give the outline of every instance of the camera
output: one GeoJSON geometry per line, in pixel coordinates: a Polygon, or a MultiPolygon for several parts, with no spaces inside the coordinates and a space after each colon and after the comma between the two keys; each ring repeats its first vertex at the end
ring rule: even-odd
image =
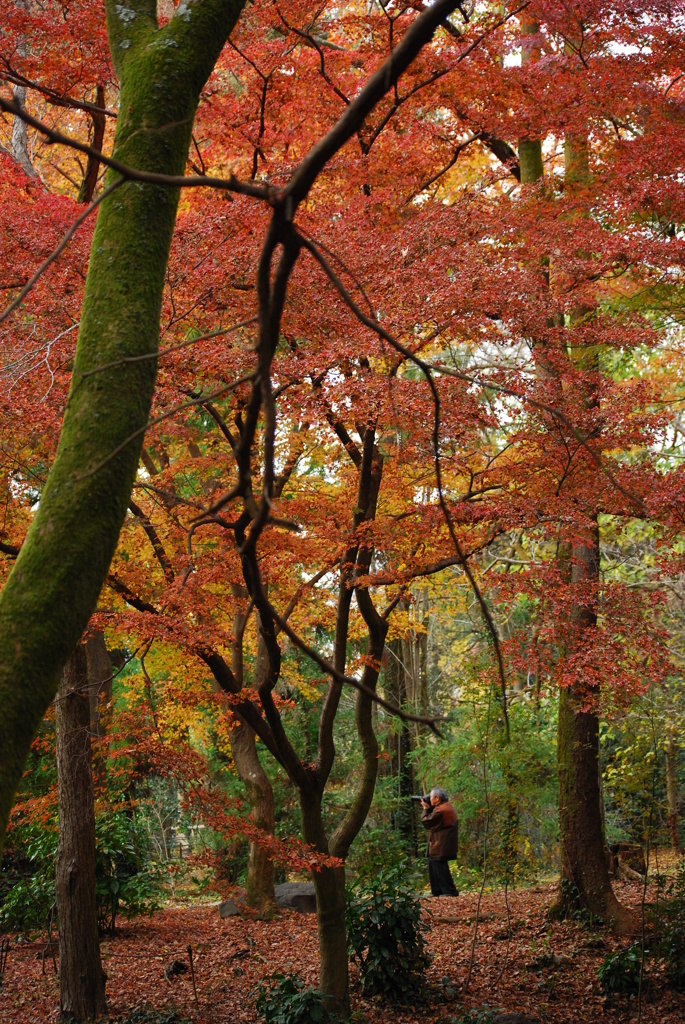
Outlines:
{"type": "Polygon", "coordinates": [[[430,793],[425,795],[412,795],[410,799],[414,802],[423,802],[430,803],[430,793]]]}

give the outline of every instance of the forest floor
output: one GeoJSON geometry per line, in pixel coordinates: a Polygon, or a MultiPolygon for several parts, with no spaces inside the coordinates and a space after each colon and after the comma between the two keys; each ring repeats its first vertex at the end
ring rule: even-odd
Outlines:
{"type": "MultiPolygon", "coordinates": [[[[657,964],[647,961],[642,1007],[634,1000],[611,1006],[604,1001],[595,973],[607,954],[630,943],[575,922],[549,923],[545,914],[555,895],[554,885],[511,891],[506,904],[504,891],[483,894],[470,982],[467,986],[479,893],[424,901],[429,922],[428,947],[433,959],[425,979],[429,1000],[422,1006],[393,1008],[386,1000],[361,998],[356,970],[352,968],[353,1005],[357,1011],[356,1020],[374,1024],[445,1024],[464,1009],[488,1007],[521,1012],[547,1024],[600,1021],[613,1024],[639,1020],[641,1024],[681,1024],[685,1019],[685,994],[667,989],[657,964]]],[[[258,1020],[254,1006],[257,986],[275,971],[300,973],[309,984],[316,985],[318,959],[315,917],[286,912],[270,924],[243,918],[220,919],[216,905],[168,907],[152,916],[124,923],[116,936],[103,941],[103,962],[108,975],[107,992],[112,1021],[119,1021],[136,1006],[147,1005],[166,1010],[173,1008],[196,1024],[251,1024],[258,1020]],[[196,1006],[190,971],[167,980],[163,969],[174,959],[188,962],[187,946],[191,943],[198,1000],[196,1006]]],[[[50,955],[43,962],[40,945],[23,945],[10,936],[11,943],[0,999],[1,1024],[48,1024],[58,1019],[58,984],[50,955]]],[[[620,901],[639,910],[644,889],[639,883],[619,882],[615,885],[620,901]]],[[[650,885],[645,898],[648,905],[657,895],[650,885]]]]}

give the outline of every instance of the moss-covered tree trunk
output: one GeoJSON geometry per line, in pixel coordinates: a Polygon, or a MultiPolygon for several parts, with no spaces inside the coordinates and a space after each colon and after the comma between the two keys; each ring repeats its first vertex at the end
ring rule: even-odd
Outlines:
{"type": "MultiPolygon", "coordinates": [[[[14,793],[33,736],[56,689],[61,669],[81,636],[96,605],[126,512],[153,395],[163,286],[179,193],[162,186],[128,182],[103,201],[94,233],[72,381],[58,449],[33,522],[0,599],[0,831],[3,836],[14,793]],[[122,357],[151,357],[123,364],[122,357]]],[[[120,102],[114,148],[115,157],[139,169],[176,175],[184,173],[198,96],[241,10],[244,0],[201,0],[181,4],[167,26],[158,29],[155,0],[106,1],[109,43],[120,86],[120,102]]]]}
{"type": "MultiPolygon", "coordinates": [[[[240,716],[236,716],[236,721],[230,730],[231,749],[236,768],[246,789],[254,824],[268,834],[273,835],[275,823],[274,794],[270,781],[261,764],[256,746],[255,733],[240,716]]],[[[273,917],[277,910],[274,897],[274,870],[273,861],[268,851],[254,842],[249,842],[246,887],[248,905],[257,911],[260,918],[267,919],[273,917]]]]}
{"type": "MultiPolygon", "coordinates": [[[[599,736],[598,689],[587,686],[585,680],[579,679],[569,688],[562,687],[559,700],[557,760],[558,765],[561,860],[560,891],[551,915],[561,917],[582,909],[621,933],[632,928],[632,915],[620,905],[612,889],[606,854],[599,736]]],[[[587,520],[569,541],[559,545],[559,562],[561,574],[581,597],[571,606],[570,615],[574,643],[590,645],[597,626],[597,604],[600,581],[600,535],[597,505],[590,499],[590,505],[578,510],[587,520]]],[[[569,362],[586,375],[581,403],[592,422],[584,431],[588,437],[598,425],[599,401],[595,380],[599,371],[599,355],[596,347],[575,344],[571,336],[569,362]]],[[[565,181],[569,192],[587,186],[590,180],[588,145],[585,136],[570,132],[565,139],[565,181]]],[[[591,305],[576,307],[571,318],[571,330],[594,313],[591,305]]]]}
{"type": "Polygon", "coordinates": [[[100,958],[95,881],[95,826],[90,737],[90,704],[85,645],[78,645],[65,667],[56,703],[56,740],[59,804],[59,836],[55,885],[59,927],[60,1015],[67,1020],[86,1021],[106,1013],[105,978],[100,958]]]}
{"type": "MultiPolygon", "coordinates": [[[[560,893],[552,912],[553,916],[563,916],[582,910],[620,932],[631,929],[632,917],[619,903],[612,889],[605,850],[603,823],[600,807],[599,719],[594,707],[598,694],[579,681],[575,686],[561,687],[559,699],[557,762],[558,769],[561,864],[560,893]]],[[[564,546],[569,561],[565,567],[571,583],[581,590],[597,585],[599,574],[599,529],[595,518],[583,536],[564,546]]],[[[589,605],[578,604],[572,611],[573,622],[577,635],[596,628],[597,618],[595,609],[589,605]]]]}
{"type": "MultiPolygon", "coordinates": [[[[345,880],[343,867],[335,868],[325,867],[320,870],[311,872],[316,891],[318,935],[320,959],[319,987],[326,997],[331,1009],[345,1019],[350,1013],[347,938],[345,916],[345,880]]],[[[304,839],[320,852],[329,853],[329,847],[322,820],[321,798],[313,788],[309,792],[300,789],[300,804],[304,839]]]]}
{"type": "MultiPolygon", "coordinates": [[[[390,769],[394,782],[396,797],[395,808],[393,812],[393,826],[409,844],[412,852],[416,853],[417,845],[417,820],[410,797],[415,791],[413,763],[410,756],[412,751],[412,734],[407,721],[392,718],[388,727],[388,744],[390,748],[390,769]]],[[[386,644],[387,653],[384,676],[385,698],[402,709],[407,703],[407,692],[405,668],[402,658],[402,644],[400,639],[396,638],[386,644]]]]}

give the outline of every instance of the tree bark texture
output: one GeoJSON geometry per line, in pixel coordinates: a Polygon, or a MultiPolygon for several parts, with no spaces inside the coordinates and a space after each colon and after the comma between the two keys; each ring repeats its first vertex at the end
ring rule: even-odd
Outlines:
{"type": "Polygon", "coordinates": [[[91,735],[93,743],[92,756],[93,774],[95,785],[102,788],[105,784],[106,762],[104,746],[109,720],[109,711],[112,698],[113,676],[112,662],[106,645],[104,633],[100,630],[89,630],[85,645],[86,651],[91,728],[91,735]]]}
{"type": "Polygon", "coordinates": [[[570,688],[561,690],[559,703],[558,738],[559,804],[561,855],[561,889],[558,901],[552,912],[553,916],[562,916],[583,909],[618,932],[629,931],[632,924],[632,916],[618,901],[611,886],[605,853],[599,804],[598,762],[599,736],[598,718],[594,713],[582,710],[582,698],[570,688]]]}
{"type": "MultiPolygon", "coordinates": [[[[319,987],[332,1009],[345,1020],[350,1013],[347,941],[345,918],[345,881],[344,868],[324,868],[312,872],[317,902],[317,917],[320,964],[319,987]]],[[[304,840],[321,852],[328,853],[328,844],[323,826],[321,810],[321,798],[313,792],[308,794],[300,791],[300,805],[304,840]]]]}
{"type": "MultiPolygon", "coordinates": [[[[397,797],[396,808],[393,815],[393,826],[409,841],[414,852],[417,850],[417,822],[410,797],[415,791],[414,774],[413,765],[409,757],[412,750],[412,734],[408,722],[396,719],[389,726],[388,742],[390,749],[390,770],[395,781],[397,797]]],[[[384,674],[385,697],[399,707],[404,707],[407,702],[407,691],[405,667],[402,658],[402,642],[398,639],[387,641],[387,661],[384,674]]]]}
{"type": "MultiPolygon", "coordinates": [[[[542,149],[540,138],[532,138],[524,135],[518,141],[518,149],[521,184],[531,184],[542,178],[543,174],[542,149]]],[[[536,21],[526,20],[525,14],[521,22],[522,50],[522,64],[535,63],[540,57],[540,47],[538,41],[540,26],[536,21]]]]}
{"type": "MultiPolygon", "coordinates": [[[[231,749],[236,769],[245,787],[254,823],[266,833],[273,835],[275,827],[275,805],[273,791],[270,781],[261,764],[257,750],[255,732],[239,712],[234,711],[234,723],[230,728],[231,749]]],[[[266,850],[251,841],[248,845],[248,862],[246,888],[248,905],[254,909],[262,919],[270,919],[278,912],[274,896],[274,863],[266,850]]],[[[232,672],[238,686],[244,686],[244,634],[251,612],[248,591],[243,587],[233,583],[232,588],[233,597],[244,602],[243,607],[238,607],[233,619],[232,672]]],[[[259,682],[266,671],[268,659],[261,633],[258,628],[258,648],[253,682],[259,682]]],[[[255,612],[258,625],[260,616],[255,612]]]]}
{"type": "MultiPolygon", "coordinates": [[[[273,835],[275,824],[275,811],[273,790],[270,781],[259,760],[254,730],[237,714],[236,721],[230,730],[231,751],[239,775],[246,789],[254,824],[268,834],[273,835]]],[[[274,896],[274,863],[268,852],[252,841],[248,848],[248,863],[246,887],[248,905],[256,910],[261,919],[270,919],[277,911],[274,896]]]]}
{"type": "Polygon", "coordinates": [[[100,957],[95,884],[95,825],[93,787],[91,771],[89,688],[85,645],[78,645],[65,667],[56,702],[56,734],[59,801],[59,837],[56,868],[56,894],[59,926],[60,1016],[83,1021],[97,1017],[106,1012],[105,979],[100,957]]]}
{"type": "MultiPolygon", "coordinates": [[[[0,808],[0,833],[3,837],[13,797],[33,735],[57,689],[60,672],[82,634],[95,607],[113,555],[135,477],[154,388],[162,291],[180,192],[161,186],[128,181],[102,202],[94,234],[72,379],[57,453],[27,537],[0,597],[0,808]],[[150,357],[123,364],[122,357],[150,357]]],[[[138,169],[177,175],[184,173],[198,96],[243,7],[243,0],[201,0],[180,6],[166,27],[158,29],[155,0],[128,0],[126,5],[106,0],[109,43],[121,88],[113,156],[138,169]]]]}
{"type": "MultiPolygon", "coordinates": [[[[630,930],[633,916],[620,905],[612,889],[605,850],[599,774],[600,770],[599,723],[597,714],[588,708],[596,694],[580,681],[575,686],[561,687],[559,699],[557,757],[559,784],[559,811],[561,858],[560,894],[552,916],[563,916],[583,908],[618,932],[630,930]]],[[[596,517],[584,536],[565,546],[570,557],[570,583],[581,586],[598,581],[599,572],[599,530],[596,517]]],[[[579,604],[573,609],[572,616],[579,633],[596,628],[597,618],[593,607],[579,604]]]]}
{"type": "MultiPolygon", "coordinates": [[[[28,146],[27,124],[16,114],[12,120],[12,128],[10,148],[11,156],[20,165],[27,176],[36,179],[38,176],[33,166],[28,146]]],[[[25,109],[26,93],[26,87],[22,85],[15,85],[12,95],[13,100],[20,109],[25,109]]],[[[20,39],[17,46],[17,57],[21,59],[27,56],[28,49],[26,36],[24,34],[20,39]]],[[[17,5],[27,12],[29,8],[29,0],[14,0],[17,5]]]]}
{"type": "MultiPolygon", "coordinates": [[[[558,732],[558,754],[561,856],[561,879],[558,912],[563,914],[581,908],[602,919],[619,932],[629,929],[632,917],[619,903],[612,889],[606,852],[598,716],[586,707],[596,702],[598,692],[590,691],[579,679],[574,686],[560,693],[558,732]]],[[[597,506],[585,510],[589,523],[570,540],[570,558],[565,571],[571,582],[581,593],[590,591],[597,596],[600,582],[600,537],[597,506]]],[[[586,137],[576,134],[566,136],[564,148],[566,185],[569,191],[584,185],[590,181],[588,144],[586,137]]],[[[579,641],[587,642],[587,632],[597,629],[597,614],[595,604],[579,602],[571,609],[570,616],[579,641]]],[[[598,372],[598,352],[595,346],[574,346],[571,340],[570,363],[592,376],[598,372]]],[[[599,398],[591,382],[582,396],[584,408],[591,413],[599,412],[599,398]]],[[[571,316],[571,329],[592,313],[592,306],[579,306],[571,316]]]]}

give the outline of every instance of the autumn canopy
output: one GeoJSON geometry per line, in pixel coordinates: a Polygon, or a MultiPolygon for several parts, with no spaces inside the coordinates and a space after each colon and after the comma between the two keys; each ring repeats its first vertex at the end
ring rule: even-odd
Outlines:
{"type": "MultiPolygon", "coordinates": [[[[0,824],[11,838],[51,798],[21,777],[60,701],[108,678],[81,713],[94,741],[95,807],[142,800],[141,780],[165,779],[218,835],[248,837],[247,900],[265,917],[273,911],[274,861],[312,872],[318,901],[321,990],[348,1009],[343,866],[371,815],[416,845],[415,824],[400,801],[437,781],[467,800],[463,772],[480,757],[454,754],[471,726],[462,706],[487,715],[487,744],[498,750],[502,816],[520,851],[531,849],[526,814],[542,818],[540,793],[525,808],[524,785],[552,785],[559,917],[581,907],[623,933],[636,921],[614,895],[607,859],[607,761],[619,765],[617,731],[646,700],[659,721],[646,741],[672,764],[662,832],[678,846],[678,725],[683,719],[683,337],[685,110],[685,4],[640,0],[311,4],[306,0],[104,0],[8,0],[0,16],[0,575],[0,824]],[[252,815],[237,816],[223,771],[240,781],[252,815]],[[279,828],[282,791],[299,806],[299,824],[279,828]]],[[[473,795],[474,863],[484,812],[473,795]]],[[[103,1011],[104,983],[91,1006],[103,1011]]]]}

